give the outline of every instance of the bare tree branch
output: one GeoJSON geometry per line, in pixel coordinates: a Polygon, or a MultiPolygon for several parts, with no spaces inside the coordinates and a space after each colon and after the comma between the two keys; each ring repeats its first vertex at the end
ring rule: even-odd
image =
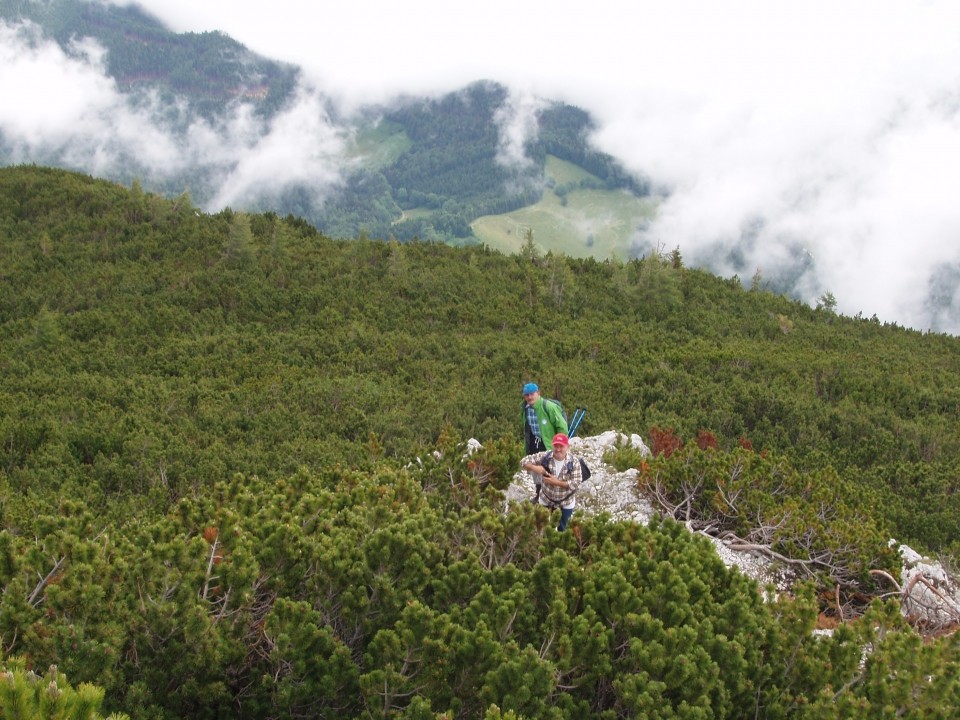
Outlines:
{"type": "Polygon", "coordinates": [[[892,583],[896,589],[897,593],[901,593],[902,589],[900,585],[895,578],[885,571],[877,569],[874,569],[869,571],[871,575],[879,576],[880,577],[884,577],[892,583]]]}
{"type": "Polygon", "coordinates": [[[34,589],[32,593],[28,596],[27,601],[31,606],[36,607],[43,602],[44,599],[41,594],[50,581],[56,574],[66,559],[65,555],[55,562],[55,564],[45,577],[41,577],[40,581],[34,589]]]}
{"type": "Polygon", "coordinates": [[[210,555],[208,561],[204,586],[201,593],[202,600],[207,600],[209,593],[211,580],[218,579],[218,576],[213,576],[212,572],[217,558],[217,549],[219,545],[219,539],[215,537],[211,544],[210,555]]]}

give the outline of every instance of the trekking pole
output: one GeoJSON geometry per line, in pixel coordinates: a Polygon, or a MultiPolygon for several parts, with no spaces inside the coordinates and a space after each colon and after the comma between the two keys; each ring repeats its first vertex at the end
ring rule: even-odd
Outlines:
{"type": "Polygon", "coordinates": [[[573,438],[586,412],[586,409],[577,408],[574,412],[569,431],[568,436],[573,438]]]}

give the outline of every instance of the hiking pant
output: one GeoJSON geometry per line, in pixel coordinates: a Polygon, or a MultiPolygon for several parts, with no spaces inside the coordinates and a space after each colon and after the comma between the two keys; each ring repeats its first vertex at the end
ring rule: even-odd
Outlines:
{"type": "MultiPolygon", "coordinates": [[[[531,455],[546,450],[542,438],[540,438],[529,434],[526,449],[526,455],[531,455]]],[[[542,482],[542,476],[531,472],[535,487],[535,500],[539,499],[542,482]]]]}
{"type": "Polygon", "coordinates": [[[543,442],[542,438],[534,436],[531,434],[528,439],[526,450],[526,455],[531,455],[536,453],[545,451],[547,449],[543,442]]]}
{"type": "Polygon", "coordinates": [[[567,524],[571,517],[574,511],[574,508],[565,509],[561,508],[561,517],[560,522],[557,528],[558,532],[563,532],[566,528],[567,524]]]}

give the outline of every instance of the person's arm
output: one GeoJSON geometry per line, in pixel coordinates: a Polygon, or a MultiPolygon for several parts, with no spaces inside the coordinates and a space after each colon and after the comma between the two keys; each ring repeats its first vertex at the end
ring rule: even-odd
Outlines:
{"type": "Polygon", "coordinates": [[[582,475],[579,460],[571,455],[568,461],[572,461],[572,466],[569,473],[566,474],[566,479],[562,480],[553,476],[545,475],[543,480],[544,484],[566,490],[572,493],[576,491],[582,481],[582,475]]]}
{"type": "Polygon", "coordinates": [[[542,452],[524,457],[521,461],[521,468],[526,471],[537,475],[546,476],[547,470],[541,463],[547,452],[542,452]]]}
{"type": "Polygon", "coordinates": [[[546,473],[543,477],[543,482],[544,484],[563,489],[568,489],[568,484],[566,482],[546,473]]]}
{"type": "Polygon", "coordinates": [[[544,470],[546,469],[540,463],[543,459],[545,452],[535,453],[532,455],[528,455],[520,461],[520,468],[530,473],[535,472],[538,476],[543,473],[537,472],[537,468],[544,470]]]}

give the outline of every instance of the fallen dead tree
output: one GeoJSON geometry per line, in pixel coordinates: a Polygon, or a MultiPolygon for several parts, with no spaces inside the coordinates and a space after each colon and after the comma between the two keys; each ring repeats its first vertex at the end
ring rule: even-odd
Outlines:
{"type": "Polygon", "coordinates": [[[885,593],[881,578],[869,571],[878,570],[890,575],[896,572],[896,558],[866,511],[847,498],[839,480],[829,469],[820,471],[820,476],[799,473],[785,462],[744,450],[729,453],[693,448],[654,458],[642,464],[638,481],[639,489],[661,513],[685,525],[689,530],[706,535],[732,551],[752,554],[775,564],[795,581],[813,580],[823,594],[833,598],[828,605],[842,620],[860,615],[873,599],[885,593]]]}
{"type": "MultiPolygon", "coordinates": [[[[950,572],[934,561],[923,561],[913,550],[881,538],[866,511],[813,486],[818,484],[791,471],[782,463],[750,453],[719,453],[679,454],[666,463],[654,457],[639,437],[610,431],[594,437],[575,438],[572,447],[587,459],[595,475],[579,492],[578,512],[610,514],[612,518],[646,523],[654,513],[669,517],[683,524],[690,531],[711,538],[727,564],[736,566],[762,583],[775,583],[781,591],[798,581],[809,580],[818,584],[823,617],[842,623],[861,616],[872,600],[897,598],[905,618],[923,634],[945,633],[960,625],[960,596],[950,572]],[[639,467],[619,472],[606,462],[608,455],[623,447],[644,458],[639,467]]],[[[526,473],[518,472],[507,492],[507,504],[529,501],[533,485],[526,473]]],[[[836,487],[829,476],[820,488],[836,487]]]]}
{"type": "Polygon", "coordinates": [[[928,635],[939,635],[955,632],[960,625],[960,580],[939,561],[924,558],[908,546],[900,545],[899,550],[903,563],[900,582],[888,573],[877,570],[871,571],[874,575],[883,579],[893,588],[892,594],[899,598],[903,615],[915,628],[928,635]]]}

